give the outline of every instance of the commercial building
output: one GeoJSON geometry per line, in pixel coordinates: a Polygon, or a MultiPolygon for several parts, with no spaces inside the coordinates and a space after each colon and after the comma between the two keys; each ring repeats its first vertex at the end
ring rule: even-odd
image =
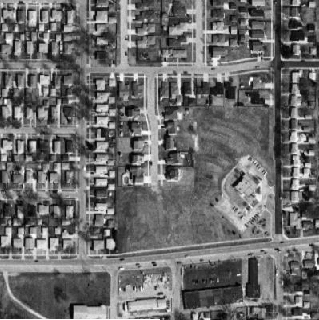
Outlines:
{"type": "Polygon", "coordinates": [[[76,305],[71,305],[71,317],[74,319],[108,319],[109,317],[109,309],[110,308],[105,305],[96,306],[76,305]]]}
{"type": "Polygon", "coordinates": [[[123,310],[129,313],[133,313],[151,311],[158,311],[162,310],[163,312],[167,312],[169,308],[169,307],[165,298],[147,298],[149,299],[144,299],[132,301],[127,301],[123,303],[123,310]]]}
{"type": "Polygon", "coordinates": [[[259,298],[260,296],[260,287],[258,283],[258,259],[256,258],[249,258],[248,263],[248,281],[246,285],[246,296],[249,298],[259,298]]]}
{"type": "Polygon", "coordinates": [[[241,260],[229,260],[227,261],[206,263],[194,265],[185,266],[183,270],[183,283],[182,296],[183,304],[185,309],[192,309],[203,308],[217,305],[233,303],[241,299],[242,299],[242,265],[241,260]]]}

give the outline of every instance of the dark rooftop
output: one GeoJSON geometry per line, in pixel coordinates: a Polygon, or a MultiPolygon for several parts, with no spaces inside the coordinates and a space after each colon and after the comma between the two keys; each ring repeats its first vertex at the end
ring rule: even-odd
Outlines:
{"type": "Polygon", "coordinates": [[[232,261],[217,262],[214,264],[208,264],[210,263],[193,265],[186,266],[184,270],[183,285],[183,290],[196,290],[212,288],[217,288],[240,285],[242,280],[242,265],[241,260],[236,260],[232,261]]]}
{"type": "Polygon", "coordinates": [[[258,262],[257,258],[249,258],[248,263],[248,281],[246,285],[246,296],[250,298],[256,298],[260,297],[260,287],[258,283],[258,262]]]}
{"type": "Polygon", "coordinates": [[[242,298],[242,288],[239,284],[238,286],[225,288],[221,289],[210,289],[191,291],[184,291],[182,295],[183,295],[183,304],[185,309],[193,309],[205,307],[210,307],[216,305],[221,305],[233,303],[237,301],[242,298]]]}

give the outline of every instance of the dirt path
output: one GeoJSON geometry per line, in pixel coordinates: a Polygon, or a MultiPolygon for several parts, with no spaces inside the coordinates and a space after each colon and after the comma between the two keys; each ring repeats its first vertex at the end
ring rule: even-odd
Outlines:
{"type": "Polygon", "coordinates": [[[3,272],[3,276],[6,286],[8,294],[13,301],[21,307],[26,310],[31,314],[38,318],[43,319],[48,319],[44,317],[30,308],[22,302],[15,297],[12,292],[10,287],[9,282],[8,274],[7,272],[3,272]]]}

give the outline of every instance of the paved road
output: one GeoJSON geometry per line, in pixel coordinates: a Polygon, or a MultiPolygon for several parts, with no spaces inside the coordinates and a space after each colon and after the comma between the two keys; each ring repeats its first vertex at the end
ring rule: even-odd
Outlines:
{"type": "Polygon", "coordinates": [[[113,319],[114,319],[118,317],[117,306],[118,308],[118,275],[119,271],[114,269],[109,271],[110,277],[110,318],[113,319]]]}
{"type": "MultiPolygon", "coordinates": [[[[23,3],[29,5],[29,4],[36,5],[50,5],[50,1],[46,0],[36,0],[38,1],[32,0],[23,0],[23,3]]],[[[0,7],[8,3],[9,4],[17,4],[17,1],[15,0],[5,0],[5,3],[0,3],[0,7]]],[[[54,3],[69,3],[69,0],[54,0],[54,3]]]]}
{"type": "MultiPolygon", "coordinates": [[[[23,134],[34,135],[38,134],[35,128],[29,127],[22,127],[18,129],[12,128],[1,128],[0,130],[0,134],[18,134],[16,135],[23,134]]],[[[47,130],[53,133],[52,134],[62,135],[66,135],[75,134],[76,132],[76,127],[63,127],[57,128],[59,127],[54,127],[44,126],[45,129],[49,129],[47,130]]]]}
{"type": "Polygon", "coordinates": [[[128,27],[127,26],[128,22],[127,5],[127,0],[120,0],[120,6],[121,10],[120,17],[120,56],[121,66],[126,67],[128,66],[128,56],[124,54],[126,53],[128,48],[127,43],[125,39],[128,33],[127,31],[128,27]]]}
{"type": "MultiPolygon", "coordinates": [[[[79,188],[78,192],[79,206],[79,212],[80,220],[79,229],[82,230],[86,222],[86,175],[85,177],[86,170],[85,172],[86,164],[86,157],[81,155],[79,167],[80,165],[79,172],[79,188]]],[[[83,144],[85,143],[86,135],[86,122],[83,118],[83,120],[81,120],[81,124],[78,128],[78,137],[80,137],[83,144]]],[[[79,237],[79,246],[78,251],[80,256],[83,257],[86,255],[87,251],[87,244],[85,240],[81,237],[79,237]]]]}
{"type": "MultiPolygon", "coordinates": [[[[86,243],[80,239],[79,248],[80,259],[68,260],[40,260],[36,262],[32,260],[0,260],[0,271],[9,272],[68,272],[72,273],[79,272],[108,272],[111,277],[111,297],[110,314],[111,318],[117,318],[118,288],[118,276],[119,268],[136,268],[136,263],[151,267],[151,262],[166,263],[172,268],[173,278],[173,308],[179,308],[181,304],[180,292],[182,279],[181,272],[181,263],[190,263],[204,261],[211,259],[224,259],[232,257],[243,257],[249,253],[262,254],[265,247],[268,252],[280,256],[276,250],[281,250],[295,246],[301,248],[313,242],[318,238],[295,239],[282,242],[280,240],[276,241],[266,238],[267,239],[237,241],[226,243],[213,243],[173,248],[158,250],[153,250],[129,253],[102,259],[91,259],[86,256],[86,243]]],[[[253,61],[229,65],[224,65],[214,68],[203,65],[203,10],[201,1],[196,1],[196,63],[192,66],[146,67],[132,67],[128,65],[128,58],[125,54],[127,50],[127,42],[124,38],[127,34],[127,0],[120,0],[121,9],[120,40],[120,51],[121,63],[117,68],[105,67],[98,67],[86,68],[86,55],[81,56],[82,76],[83,78],[90,73],[138,73],[147,75],[147,113],[151,128],[152,156],[152,169],[151,174],[153,187],[157,186],[158,174],[157,170],[158,152],[158,121],[155,111],[155,92],[154,83],[155,75],[164,73],[169,74],[175,73],[202,74],[206,73],[212,75],[223,73],[233,74],[243,72],[260,71],[271,67],[272,63],[268,61],[257,62],[253,61]]],[[[80,217],[83,222],[86,217],[85,179],[83,175],[79,182],[79,194],[80,217]]],[[[84,139],[86,135],[86,124],[81,122],[78,128],[52,128],[54,132],[61,134],[67,134],[75,132],[84,139]]],[[[0,63],[0,68],[10,71],[25,71],[25,63],[0,63]],[[12,69],[7,69],[8,64],[12,69]]],[[[30,68],[44,69],[53,68],[54,64],[49,61],[42,62],[31,61],[30,68]]],[[[86,20],[86,1],[77,2],[82,23],[86,20]]],[[[86,160],[82,156],[80,164],[80,173],[85,168],[86,160]]],[[[34,133],[34,129],[26,128],[25,133],[34,133]]],[[[14,129],[10,129],[10,133],[15,133],[14,129]]]]}
{"type": "MultiPolygon", "coordinates": [[[[147,76],[159,74],[185,73],[192,74],[203,74],[207,73],[212,75],[216,75],[220,73],[228,73],[233,74],[250,71],[253,72],[257,72],[264,69],[268,69],[272,66],[272,62],[268,61],[251,61],[253,62],[242,63],[231,65],[222,65],[215,68],[208,66],[197,65],[191,66],[172,66],[162,67],[132,66],[120,65],[117,67],[105,67],[101,66],[97,67],[84,68],[85,75],[94,74],[122,73],[129,74],[146,74],[147,76]]],[[[8,68],[7,66],[0,62],[0,68],[2,71],[17,72],[19,71],[24,72],[25,68],[24,64],[17,62],[12,64],[12,68],[8,68]]],[[[31,65],[30,70],[47,70],[48,68],[54,68],[55,65],[49,62],[48,61],[47,66],[43,67],[43,62],[33,62],[31,65]]]]}
{"type": "Polygon", "coordinates": [[[179,261],[177,264],[174,260],[171,267],[173,283],[172,284],[172,294],[173,298],[172,305],[172,310],[181,310],[183,309],[181,292],[183,280],[182,277],[182,265],[179,261]]]}
{"type": "MultiPolygon", "coordinates": [[[[166,67],[128,66],[120,65],[116,68],[110,67],[102,67],[104,66],[85,68],[84,72],[87,76],[92,73],[95,74],[121,73],[130,74],[139,73],[148,75],[180,73],[197,74],[202,74],[206,73],[216,75],[219,73],[228,73],[233,74],[250,71],[253,72],[257,72],[264,69],[267,70],[272,66],[272,62],[268,61],[260,61],[262,62],[252,61],[254,62],[240,63],[233,65],[222,65],[214,68],[210,66],[170,66],[166,67]]],[[[12,65],[12,69],[5,66],[0,61],[0,69],[4,72],[25,72],[25,68],[22,63],[20,66],[18,62],[12,65]]],[[[48,70],[48,67],[43,68],[43,63],[34,62],[29,70],[30,72],[38,70],[48,70]]],[[[55,65],[51,63],[47,65],[54,69],[55,65]]],[[[291,61],[289,64],[294,65],[291,61]]],[[[311,66],[315,65],[313,62],[311,66]]]]}
{"type": "Polygon", "coordinates": [[[147,83],[147,97],[146,95],[147,103],[147,116],[149,121],[151,132],[151,154],[152,164],[150,168],[151,179],[152,185],[152,189],[157,192],[158,184],[158,120],[157,116],[155,112],[156,105],[155,96],[155,79],[153,75],[151,75],[146,79],[147,83]]]}
{"type": "MultiPolygon", "coordinates": [[[[0,271],[11,272],[52,272],[56,271],[65,272],[82,272],[86,271],[97,272],[109,272],[111,276],[111,319],[118,315],[116,309],[117,305],[118,286],[117,281],[119,267],[132,268],[138,263],[149,266],[152,261],[161,262],[165,261],[172,267],[174,284],[173,290],[174,298],[173,304],[175,308],[181,305],[180,297],[181,269],[181,263],[190,263],[213,259],[224,259],[232,257],[242,257],[251,253],[258,255],[263,254],[264,250],[280,258],[278,251],[293,247],[304,248],[315,241],[319,241],[318,237],[294,239],[284,241],[276,240],[272,242],[270,238],[255,240],[236,241],[227,243],[214,243],[157,250],[153,250],[131,253],[100,259],[91,259],[85,256],[85,244],[81,242],[79,248],[82,259],[68,260],[40,260],[36,263],[32,260],[0,260],[0,271]]],[[[241,72],[258,71],[271,68],[272,64],[269,60],[260,62],[254,61],[236,64],[219,66],[215,68],[204,66],[202,57],[203,45],[202,41],[203,15],[201,1],[196,1],[196,64],[192,66],[146,67],[134,67],[128,66],[128,60],[126,55],[127,45],[125,38],[127,34],[127,0],[120,0],[121,8],[121,36],[121,48],[120,52],[121,63],[117,68],[105,67],[98,67],[86,68],[86,56],[81,57],[81,65],[85,72],[84,76],[90,73],[137,73],[144,74],[148,77],[147,88],[147,103],[148,113],[152,134],[152,157],[153,163],[152,182],[157,184],[158,136],[157,128],[158,124],[155,111],[154,78],[156,74],[164,73],[168,74],[177,73],[202,74],[207,73],[213,75],[221,73],[228,73],[232,74],[241,72]]],[[[80,181],[80,206],[81,218],[85,220],[85,199],[84,194],[85,182],[83,177],[80,181]]],[[[25,71],[25,63],[0,63],[0,68],[7,70],[8,65],[14,67],[8,71],[25,71]]],[[[276,38],[276,56],[274,64],[276,80],[280,71],[279,42],[276,38]]],[[[46,69],[55,66],[50,61],[44,62],[34,62],[30,62],[30,68],[46,69]]],[[[81,19],[85,19],[85,1],[80,1],[79,7],[81,19]]],[[[79,135],[85,136],[86,131],[85,125],[81,124],[77,131],[79,135]]],[[[301,63],[295,62],[284,63],[282,66],[299,67],[301,63]]],[[[319,63],[309,63],[303,63],[303,66],[312,67],[319,66],[319,63]]],[[[67,135],[70,129],[60,128],[58,132],[62,135],[63,129],[67,135]]],[[[85,159],[80,162],[81,173],[85,165],[85,159]]],[[[277,15],[276,25],[280,25],[280,15],[277,15]]],[[[281,104],[276,103],[276,109],[281,104]]],[[[14,129],[10,130],[14,134],[14,129]]],[[[30,133],[35,131],[31,129],[30,133]]],[[[280,85],[276,82],[276,86],[280,85]]]]}
{"type": "Polygon", "coordinates": [[[283,61],[282,64],[282,68],[295,68],[299,69],[308,68],[318,68],[319,66],[319,60],[317,61],[283,61]]]}
{"type": "Polygon", "coordinates": [[[146,255],[137,253],[124,259],[117,257],[112,257],[100,259],[93,259],[55,260],[49,261],[40,259],[37,263],[32,260],[0,260],[0,271],[17,272],[51,272],[55,271],[66,272],[82,272],[89,269],[92,272],[99,272],[115,270],[121,266],[130,268],[137,263],[149,264],[152,262],[175,261],[179,261],[183,263],[206,261],[210,259],[225,259],[235,256],[239,256],[243,257],[249,253],[258,254],[264,250],[274,253],[277,249],[282,250],[294,248],[306,248],[310,244],[319,242],[318,236],[306,238],[294,239],[283,241],[263,242],[251,243],[231,246],[231,245],[217,247],[192,250],[186,246],[183,251],[173,252],[168,252],[150,253],[146,255]]]}
{"type": "Polygon", "coordinates": [[[152,75],[165,73],[167,74],[178,73],[201,74],[207,73],[211,74],[226,73],[234,73],[243,71],[252,70],[266,69],[271,67],[271,62],[267,61],[263,61],[259,62],[256,61],[252,62],[242,63],[235,65],[227,65],[219,66],[215,68],[208,66],[175,66],[163,67],[131,66],[127,67],[123,66],[118,66],[117,68],[107,67],[94,67],[88,68],[84,71],[88,74],[91,73],[108,73],[112,72],[125,73],[143,73],[147,75],[153,74],[152,75]]]}
{"type": "MultiPolygon", "coordinates": [[[[203,45],[203,22],[204,24],[203,17],[204,19],[203,12],[203,1],[195,1],[196,19],[196,58],[195,56],[196,62],[196,66],[200,66],[203,65],[203,50],[206,50],[203,45]]],[[[205,7],[204,10],[206,9],[205,7]]]]}
{"type": "Polygon", "coordinates": [[[274,150],[276,171],[275,194],[275,234],[282,234],[282,208],[281,195],[282,191],[281,180],[281,53],[280,55],[281,39],[280,35],[281,33],[281,1],[277,1],[275,9],[276,9],[274,17],[275,41],[274,73],[274,78],[275,86],[274,84],[275,107],[275,130],[274,150]]]}
{"type": "MultiPolygon", "coordinates": [[[[276,297],[275,295],[277,305],[283,305],[283,296],[282,275],[285,271],[283,267],[283,260],[284,256],[278,252],[273,255],[275,259],[276,269],[275,288],[276,297]]],[[[278,320],[282,320],[282,316],[281,312],[278,316],[278,320]]]]}

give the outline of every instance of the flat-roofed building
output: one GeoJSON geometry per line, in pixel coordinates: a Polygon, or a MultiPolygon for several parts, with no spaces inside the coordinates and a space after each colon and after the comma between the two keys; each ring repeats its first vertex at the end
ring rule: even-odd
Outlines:
{"type": "Polygon", "coordinates": [[[124,303],[124,310],[130,313],[140,312],[152,310],[152,311],[159,310],[163,310],[163,311],[168,309],[167,302],[165,298],[151,298],[147,299],[144,299],[132,301],[128,301],[124,303]]]}
{"type": "Polygon", "coordinates": [[[71,318],[76,319],[108,319],[109,317],[109,309],[110,308],[105,305],[96,306],[76,305],[71,305],[71,318]]]}

